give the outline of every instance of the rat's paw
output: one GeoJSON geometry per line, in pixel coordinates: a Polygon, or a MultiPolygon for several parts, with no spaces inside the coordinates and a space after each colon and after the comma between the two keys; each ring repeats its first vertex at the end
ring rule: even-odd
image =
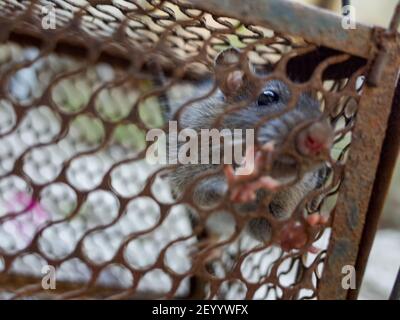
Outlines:
{"type": "MultiPolygon", "coordinates": [[[[312,234],[311,230],[317,228],[324,226],[328,222],[328,218],[319,214],[312,214],[307,216],[305,220],[306,225],[298,221],[290,221],[281,229],[279,237],[279,241],[281,248],[285,251],[289,251],[293,249],[300,249],[305,247],[308,242],[309,234],[312,234]]],[[[306,249],[311,253],[319,253],[320,249],[311,245],[306,249]]]]}
{"type": "Polygon", "coordinates": [[[273,178],[268,176],[263,176],[253,181],[249,182],[242,182],[242,178],[236,179],[234,175],[232,179],[227,176],[229,188],[231,192],[230,195],[230,200],[237,203],[245,203],[253,201],[256,199],[256,194],[257,190],[261,189],[265,189],[269,191],[275,191],[280,187],[280,182],[273,178]]]}
{"type": "Polygon", "coordinates": [[[269,176],[259,176],[265,165],[265,156],[262,152],[271,152],[274,150],[274,146],[273,142],[269,142],[262,147],[262,151],[255,152],[254,146],[247,148],[243,166],[239,168],[236,173],[232,166],[233,165],[224,165],[224,173],[228,183],[229,188],[231,192],[230,196],[230,200],[234,202],[244,203],[256,200],[256,192],[260,189],[265,189],[269,191],[275,191],[280,187],[281,183],[277,180],[269,176]]]}
{"type": "Polygon", "coordinates": [[[302,223],[298,222],[289,221],[280,231],[279,238],[279,243],[281,247],[284,251],[289,251],[293,249],[299,249],[305,246],[307,242],[308,238],[305,226],[302,223]]]}

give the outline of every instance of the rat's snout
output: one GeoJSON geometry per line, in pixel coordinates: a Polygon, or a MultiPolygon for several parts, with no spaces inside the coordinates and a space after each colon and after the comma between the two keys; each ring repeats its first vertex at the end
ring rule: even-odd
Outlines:
{"type": "Polygon", "coordinates": [[[322,122],[315,122],[309,126],[301,130],[298,134],[296,142],[297,148],[300,153],[304,156],[317,156],[330,150],[332,146],[334,135],[333,129],[330,124],[326,121],[322,122]]]}

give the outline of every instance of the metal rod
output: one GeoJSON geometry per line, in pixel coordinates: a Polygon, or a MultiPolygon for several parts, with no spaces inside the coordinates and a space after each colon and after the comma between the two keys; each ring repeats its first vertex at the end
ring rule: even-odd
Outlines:
{"type": "Polygon", "coordinates": [[[341,284],[342,278],[341,270],[345,265],[356,266],[356,275],[357,285],[361,282],[362,276],[374,236],[381,211],[389,185],[392,172],[396,159],[396,141],[400,136],[396,137],[393,135],[400,130],[398,119],[400,113],[391,108],[398,74],[399,58],[397,41],[393,38],[384,38],[388,54],[388,59],[383,70],[382,77],[386,83],[377,87],[364,86],[358,110],[356,124],[353,130],[351,146],[346,163],[346,176],[341,186],[336,207],[336,213],[333,217],[332,234],[327,253],[327,262],[325,266],[319,288],[319,299],[345,299],[349,293],[356,290],[343,288],[341,284]]]}
{"type": "Polygon", "coordinates": [[[392,101],[392,106],[385,138],[382,149],[377,174],[372,193],[373,195],[369,204],[366,222],[364,228],[355,268],[357,272],[357,285],[355,290],[349,290],[348,299],[356,299],[358,295],[368,258],[373,242],[375,233],[377,229],[379,220],[385,201],[387,193],[389,189],[392,176],[400,149],[400,114],[399,110],[400,106],[400,81],[398,81],[394,97],[392,101]]]}
{"type": "Polygon", "coordinates": [[[390,31],[396,32],[398,27],[400,23],[400,1],[399,1],[396,7],[390,23],[389,28],[390,31]]]}
{"type": "Polygon", "coordinates": [[[389,298],[389,300],[400,300],[400,267],[395,281],[395,282],[389,298]]]}
{"type": "Polygon", "coordinates": [[[327,10],[323,10],[314,6],[300,4],[287,0],[254,0],[250,1],[236,0],[186,0],[191,7],[215,13],[217,15],[226,16],[238,19],[244,23],[253,24],[258,24],[264,26],[282,34],[288,34],[294,36],[299,36],[312,43],[325,46],[343,51],[346,47],[346,52],[360,57],[369,58],[371,54],[370,45],[371,45],[372,27],[356,22],[356,29],[346,29],[342,27],[342,17],[327,10]]]}

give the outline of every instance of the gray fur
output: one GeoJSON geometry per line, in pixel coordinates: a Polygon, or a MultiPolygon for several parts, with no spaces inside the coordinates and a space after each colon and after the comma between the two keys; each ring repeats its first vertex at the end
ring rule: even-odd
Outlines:
{"type": "MultiPolygon", "coordinates": [[[[222,165],[212,165],[194,164],[192,165],[181,165],[170,176],[173,191],[178,195],[185,191],[190,183],[197,177],[211,170],[216,170],[216,174],[211,177],[201,180],[197,185],[192,199],[201,207],[209,208],[221,201],[228,191],[227,183],[222,170],[222,165]]],[[[281,143],[293,128],[303,121],[319,118],[320,114],[319,103],[309,95],[304,93],[300,96],[294,109],[277,118],[264,123],[257,138],[262,144],[272,140],[281,143]]],[[[268,89],[272,89],[280,95],[280,101],[265,108],[258,106],[256,102],[252,102],[237,112],[228,114],[223,117],[222,128],[237,129],[250,129],[263,117],[281,110],[286,107],[290,99],[290,93],[288,87],[281,81],[273,80],[266,83],[262,91],[268,89]]],[[[294,185],[274,194],[270,206],[273,216],[284,219],[290,216],[307,193],[319,186],[325,177],[323,163],[312,168],[294,185]]],[[[197,130],[214,128],[213,124],[216,118],[228,110],[234,97],[225,97],[219,89],[213,95],[200,102],[194,103],[184,110],[179,120],[181,128],[191,128],[197,130]]],[[[248,224],[247,231],[252,237],[260,241],[268,241],[271,233],[269,223],[264,219],[260,218],[251,220],[248,224]]],[[[244,214],[255,210],[267,193],[261,189],[257,194],[257,200],[253,203],[237,205],[239,212],[244,214]]],[[[204,95],[212,88],[211,82],[197,86],[192,98],[204,95]]],[[[226,234],[224,223],[209,223],[212,232],[221,235],[226,234]]],[[[279,178],[285,176],[285,169],[280,172],[278,167],[272,176],[279,178]]],[[[178,107],[173,107],[171,118],[175,113],[178,107]]]]}

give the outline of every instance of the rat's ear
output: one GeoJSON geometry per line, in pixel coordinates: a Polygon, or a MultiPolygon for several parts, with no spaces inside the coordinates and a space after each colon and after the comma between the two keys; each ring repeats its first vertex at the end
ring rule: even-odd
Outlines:
{"type": "Polygon", "coordinates": [[[222,51],[216,56],[214,64],[215,76],[217,82],[220,89],[226,97],[237,95],[246,86],[245,73],[241,68],[241,60],[243,56],[240,51],[241,50],[231,47],[222,51]]]}

